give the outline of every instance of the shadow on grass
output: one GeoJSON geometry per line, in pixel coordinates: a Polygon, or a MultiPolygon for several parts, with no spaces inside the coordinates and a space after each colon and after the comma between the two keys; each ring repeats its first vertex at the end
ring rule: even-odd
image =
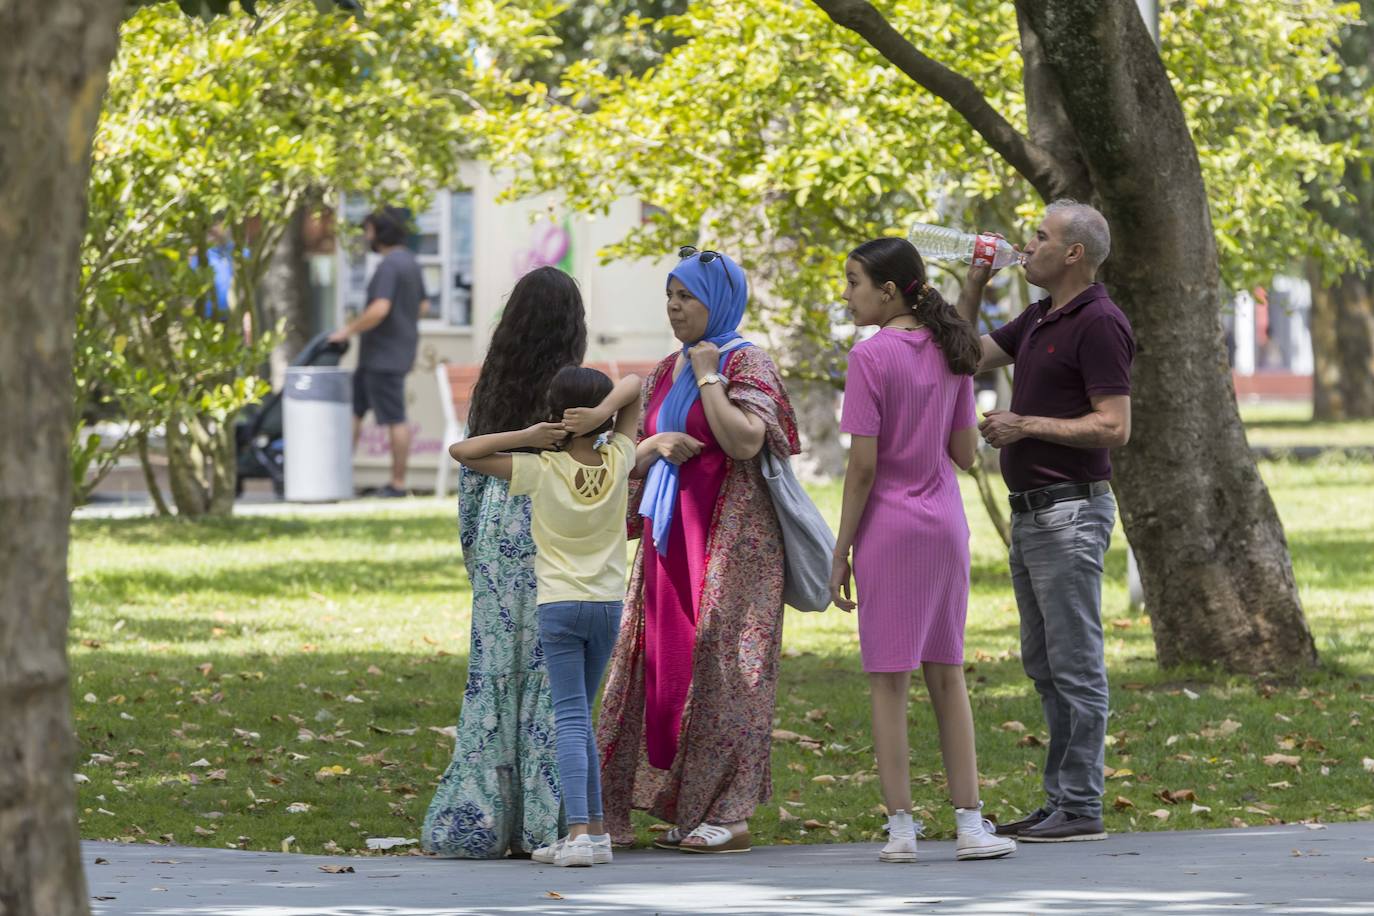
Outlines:
{"type": "Polygon", "coordinates": [[[1323,529],[1289,533],[1289,543],[1300,586],[1363,590],[1374,588],[1374,549],[1367,532],[1355,530],[1323,529]]]}
{"type": "Polygon", "coordinates": [[[104,538],[126,542],[158,545],[193,546],[224,544],[238,545],[245,542],[315,536],[324,528],[331,540],[358,540],[378,544],[401,540],[451,541],[457,551],[457,513],[452,516],[425,514],[393,516],[342,516],[329,518],[241,516],[222,519],[191,520],[178,518],[84,519],[72,523],[80,529],[82,538],[92,540],[104,538]]]}
{"type": "Polygon", "coordinates": [[[78,582],[86,600],[118,602],[149,601],[191,594],[225,594],[239,597],[297,599],[312,592],[341,591],[352,594],[403,593],[408,595],[453,594],[466,590],[466,578],[458,557],[446,558],[368,560],[364,559],[321,560],[284,559],[278,562],[235,565],[207,571],[177,571],[161,569],[107,569],[85,573],[78,582]]]}

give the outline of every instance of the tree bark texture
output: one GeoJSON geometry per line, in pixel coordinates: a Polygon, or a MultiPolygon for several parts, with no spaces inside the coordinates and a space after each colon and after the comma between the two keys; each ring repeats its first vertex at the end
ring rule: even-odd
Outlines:
{"type": "Polygon", "coordinates": [[[1345,274],[1330,286],[1323,286],[1319,272],[1311,272],[1312,301],[1311,316],[1314,364],[1314,420],[1325,421],[1374,419],[1374,275],[1345,274]]]}
{"type": "Polygon", "coordinates": [[[950,103],[1047,201],[1066,193],[1099,207],[1110,224],[1115,246],[1103,279],[1134,327],[1138,345],[1134,374],[1132,442],[1115,454],[1116,488],[1126,532],[1137,553],[1160,665],[1213,664],[1242,673],[1308,667],[1318,658],[1303,615],[1282,525],[1246,443],[1222,344],[1217,257],[1207,197],[1193,140],[1161,59],[1133,0],[1018,0],[1016,5],[1025,58],[1029,137],[1009,137],[1007,122],[968,95],[970,87],[939,73],[864,0],[814,0],[834,21],[855,31],[913,79],[950,103]]]}
{"type": "Polygon", "coordinates": [[[274,390],[284,385],[286,367],[303,348],[310,337],[312,304],[309,268],[304,232],[309,210],[303,205],[293,213],[277,244],[263,278],[260,300],[263,321],[260,326],[263,330],[274,328],[280,322],[284,322],[284,333],[272,351],[270,376],[274,390]]]}
{"type": "Polygon", "coordinates": [[[72,408],[72,354],[79,259],[91,143],[125,4],[91,0],[0,0],[0,33],[6,37],[0,64],[0,284],[0,425],[7,431],[0,439],[0,665],[0,912],[8,916],[64,916],[88,913],[75,809],[74,754],[66,648],[69,597],[66,566],[72,491],[68,454],[72,408]]]}

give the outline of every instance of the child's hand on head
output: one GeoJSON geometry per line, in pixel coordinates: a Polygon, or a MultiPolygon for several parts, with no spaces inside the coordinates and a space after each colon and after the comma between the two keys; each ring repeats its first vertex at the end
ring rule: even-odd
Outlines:
{"type": "Polygon", "coordinates": [[[599,407],[578,407],[565,410],[562,419],[562,427],[570,434],[579,436],[587,434],[593,431],[603,424],[608,418],[599,407]]]}
{"type": "Polygon", "coordinates": [[[563,443],[567,437],[568,432],[563,423],[541,422],[528,427],[525,432],[529,446],[541,449],[551,449],[563,443]]]}

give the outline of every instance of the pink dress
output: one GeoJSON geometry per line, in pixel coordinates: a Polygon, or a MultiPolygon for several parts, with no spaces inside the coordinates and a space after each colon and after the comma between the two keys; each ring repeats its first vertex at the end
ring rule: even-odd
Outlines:
{"type": "MultiPolygon", "coordinates": [[[[697,623],[708,556],[707,542],[720,493],[728,468],[728,458],[714,437],[700,399],[688,412],[685,432],[703,443],[702,452],[679,467],[679,501],[669,529],[666,556],[658,554],[650,524],[643,527],[644,560],[643,565],[645,617],[645,741],[649,763],[660,769],[669,769],[676,755],[683,711],[691,683],[697,623]]],[[[654,390],[644,414],[645,437],[657,434],[659,410],[671,386],[671,375],[654,390]]]]}
{"type": "Polygon", "coordinates": [[[861,655],[865,672],[913,671],[925,662],[961,665],[970,573],[969,532],[954,466],[946,451],[950,432],[976,426],[972,377],[953,374],[929,331],[884,330],[855,346],[850,354],[840,429],[852,435],[877,437],[878,452],[874,483],[855,539],[853,563],[858,606],[861,655]]]}

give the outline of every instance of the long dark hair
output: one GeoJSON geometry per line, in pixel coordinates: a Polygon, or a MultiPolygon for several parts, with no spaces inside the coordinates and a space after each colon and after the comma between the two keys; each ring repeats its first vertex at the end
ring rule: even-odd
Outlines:
{"type": "MultiPolygon", "coordinates": [[[[547,418],[551,423],[561,420],[565,411],[572,408],[597,407],[613,390],[614,384],[608,376],[594,368],[579,366],[565,366],[556,373],[549,386],[546,399],[547,405],[547,418]]],[[[596,436],[611,429],[615,423],[613,417],[603,422],[601,426],[586,435],[596,436]]]]}
{"type": "Polygon", "coordinates": [[[886,237],[867,241],[854,249],[848,256],[860,265],[876,287],[892,282],[917,321],[931,331],[937,345],[943,352],[951,372],[957,375],[974,375],[981,357],[981,343],[974,329],[943,297],[929,282],[925,265],[918,251],[909,241],[900,238],[886,237]]]}
{"type": "Polygon", "coordinates": [[[522,429],[547,418],[545,393],[556,374],[565,367],[580,365],[586,353],[587,337],[584,304],[574,278],[555,267],[540,267],[523,276],[512,290],[496,328],[472,394],[468,418],[469,436],[522,429]]]}

